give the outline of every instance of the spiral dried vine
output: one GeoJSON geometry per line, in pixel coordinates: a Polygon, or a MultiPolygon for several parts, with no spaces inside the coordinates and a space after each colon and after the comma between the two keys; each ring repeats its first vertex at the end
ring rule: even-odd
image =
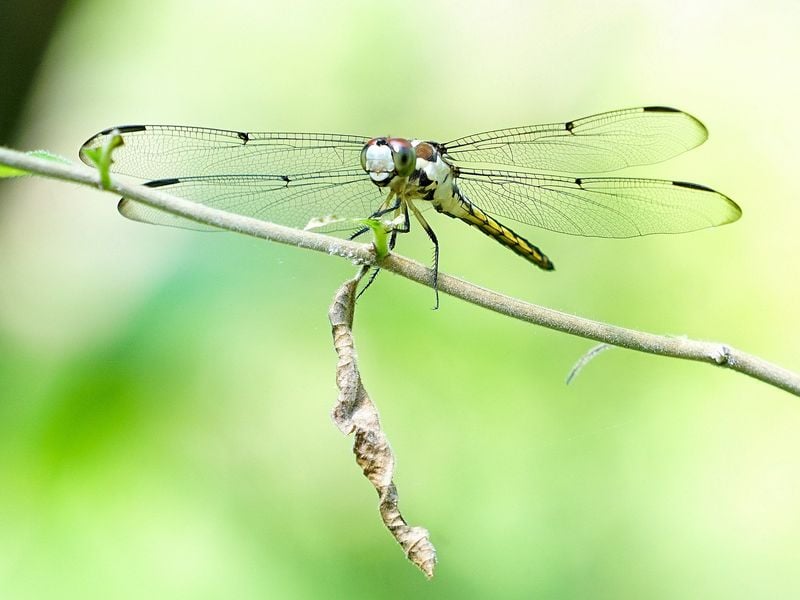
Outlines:
{"type": "Polygon", "coordinates": [[[368,269],[363,267],[358,275],[341,286],[335,296],[329,312],[334,344],[338,356],[336,379],[339,392],[336,405],[332,411],[332,418],[341,431],[347,435],[354,434],[353,450],[357,463],[378,493],[380,515],[386,527],[401,546],[409,560],[422,570],[428,578],[432,578],[436,560],[436,552],[429,538],[429,532],[423,527],[408,525],[399,510],[397,489],[393,481],[395,459],[386,435],[381,427],[377,409],[364,388],[358,368],[352,331],[356,286],[368,269]]]}

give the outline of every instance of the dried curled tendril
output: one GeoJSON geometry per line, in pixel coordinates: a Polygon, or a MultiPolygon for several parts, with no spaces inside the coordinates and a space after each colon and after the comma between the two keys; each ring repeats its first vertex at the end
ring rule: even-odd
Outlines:
{"type": "Polygon", "coordinates": [[[397,489],[393,482],[395,459],[387,438],[381,427],[377,410],[363,386],[358,369],[352,331],[356,286],[368,269],[362,269],[355,278],[346,282],[337,291],[329,312],[334,344],[338,356],[336,379],[339,392],[337,402],[332,411],[332,418],[341,431],[347,435],[354,433],[354,444],[353,449],[357,462],[378,493],[380,515],[386,527],[401,546],[409,560],[422,570],[428,578],[432,578],[436,560],[436,551],[429,538],[429,532],[423,527],[409,526],[399,511],[397,489]]]}

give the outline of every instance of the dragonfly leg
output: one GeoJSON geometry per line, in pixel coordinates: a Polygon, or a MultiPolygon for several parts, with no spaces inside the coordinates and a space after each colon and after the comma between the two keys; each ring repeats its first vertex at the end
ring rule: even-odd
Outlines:
{"type": "Polygon", "coordinates": [[[381,270],[379,267],[374,267],[367,282],[357,294],[356,297],[356,301],[360,298],[373,283],[381,270]]]}
{"type": "MultiPolygon", "coordinates": [[[[379,209],[370,215],[369,219],[375,219],[394,211],[400,208],[401,204],[401,200],[399,198],[389,206],[379,209]]],[[[370,230],[370,228],[365,226],[359,229],[351,235],[348,239],[353,240],[362,235],[370,230]]],[[[403,228],[407,227],[408,218],[406,213],[406,224],[403,228]]],[[[390,195],[384,203],[384,206],[391,197],[390,195]]],[[[401,229],[402,232],[407,232],[409,229],[401,229]]]]}
{"type": "MultiPolygon", "coordinates": [[[[370,218],[377,218],[389,213],[395,211],[400,208],[401,204],[400,198],[397,198],[395,202],[388,206],[384,208],[378,210],[371,215],[370,218]]],[[[389,198],[387,198],[388,203],[389,198]]]]}
{"type": "Polygon", "coordinates": [[[370,230],[369,227],[362,227],[349,236],[348,240],[353,240],[359,237],[370,230]]]}
{"type": "MultiPolygon", "coordinates": [[[[393,233],[406,233],[410,232],[410,221],[408,205],[410,203],[404,203],[402,207],[403,209],[403,225],[400,227],[393,228],[393,233]]],[[[393,236],[390,245],[390,249],[393,249],[396,236],[393,236]]]]}
{"type": "Polygon", "coordinates": [[[415,216],[422,226],[434,246],[433,273],[433,286],[435,294],[435,303],[434,310],[439,309],[438,277],[439,263],[439,247],[438,240],[433,230],[424,218],[418,208],[411,202],[407,202],[415,216]]]}

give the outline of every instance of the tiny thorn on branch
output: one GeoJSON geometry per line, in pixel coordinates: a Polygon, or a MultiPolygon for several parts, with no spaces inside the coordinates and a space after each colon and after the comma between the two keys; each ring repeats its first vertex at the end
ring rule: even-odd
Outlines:
{"type": "Polygon", "coordinates": [[[355,433],[353,449],[358,465],[379,494],[379,511],[384,524],[403,549],[408,559],[412,562],[429,578],[433,576],[436,560],[436,551],[429,538],[429,532],[423,527],[408,525],[399,510],[397,489],[393,481],[395,459],[387,438],[381,427],[376,407],[369,397],[362,383],[358,369],[352,330],[356,290],[359,281],[369,270],[369,266],[363,266],[355,278],[347,281],[338,290],[329,311],[329,318],[332,328],[334,347],[338,356],[336,378],[339,394],[332,415],[334,422],[345,435],[355,433]]]}

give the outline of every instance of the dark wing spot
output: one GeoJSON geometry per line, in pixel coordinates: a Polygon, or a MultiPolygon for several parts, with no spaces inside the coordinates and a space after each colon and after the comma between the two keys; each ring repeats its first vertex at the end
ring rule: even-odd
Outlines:
{"type": "Polygon", "coordinates": [[[238,137],[242,140],[245,145],[250,139],[250,134],[247,132],[237,132],[238,137]]]}
{"type": "Polygon", "coordinates": [[[712,192],[716,191],[712,189],[703,185],[688,182],[674,181],[673,180],[672,185],[685,188],[703,191],[712,192]]]}
{"type": "Polygon", "coordinates": [[[146,130],[146,126],[142,125],[127,125],[125,126],[111,127],[100,132],[98,135],[108,135],[116,130],[120,133],[128,133],[144,131],[146,130]]]}
{"type": "Polygon", "coordinates": [[[145,182],[144,186],[153,188],[166,186],[173,185],[180,183],[180,179],[176,178],[170,178],[166,179],[162,179],[145,182]]]}
{"type": "Polygon", "coordinates": [[[568,121],[570,122],[565,123],[565,130],[571,133],[573,131],[574,127],[574,122],[572,121],[568,121]]]}
{"type": "Polygon", "coordinates": [[[679,113],[683,111],[670,107],[660,106],[649,106],[647,107],[643,107],[643,112],[668,112],[679,113]]]}
{"type": "Polygon", "coordinates": [[[582,187],[582,178],[576,178],[574,181],[577,186],[582,187]]]}

